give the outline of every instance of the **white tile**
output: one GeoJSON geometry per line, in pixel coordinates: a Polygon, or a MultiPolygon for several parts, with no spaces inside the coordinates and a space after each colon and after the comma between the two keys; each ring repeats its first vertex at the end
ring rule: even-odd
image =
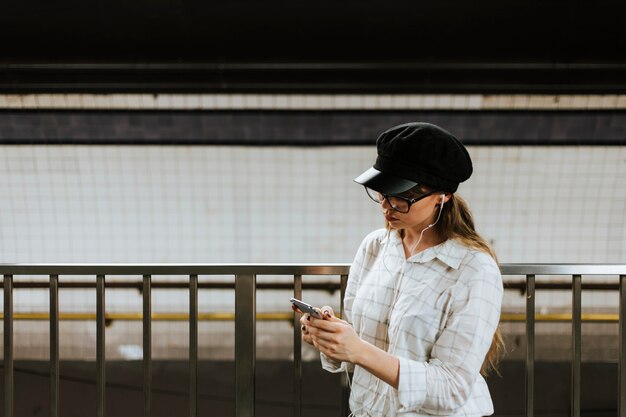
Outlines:
{"type": "Polygon", "coordinates": [[[529,104],[530,99],[528,95],[514,95],[513,98],[513,109],[527,109],[529,104]]]}
{"type": "Polygon", "coordinates": [[[336,109],[346,109],[348,106],[348,99],[347,95],[335,95],[334,98],[333,108],[336,109]]]}
{"type": "Polygon", "coordinates": [[[231,105],[233,109],[244,109],[245,107],[245,96],[242,94],[233,94],[231,97],[231,105]]]}
{"type": "Polygon", "coordinates": [[[424,108],[424,96],[422,95],[412,95],[410,96],[409,97],[409,101],[408,108],[413,109],[420,109],[424,108]]]}
{"type": "Polygon", "coordinates": [[[603,104],[603,101],[604,97],[600,95],[589,95],[588,98],[587,108],[590,109],[601,109],[603,104]]]}
{"type": "Polygon", "coordinates": [[[469,96],[465,95],[460,95],[456,94],[458,95],[452,95],[451,98],[451,107],[452,109],[461,110],[468,110],[468,108],[469,96]]]}
{"type": "Polygon", "coordinates": [[[167,96],[169,103],[170,107],[168,108],[173,109],[184,109],[187,107],[186,96],[182,94],[168,94],[167,96]]]}
{"type": "Polygon", "coordinates": [[[368,95],[363,95],[362,100],[362,105],[364,109],[376,109],[377,107],[378,101],[376,96],[372,94],[366,94],[368,95]]]}
{"type": "Polygon", "coordinates": [[[492,95],[484,95],[482,96],[481,105],[481,109],[491,109],[495,108],[495,106],[496,96],[492,95]]]}
{"type": "Polygon", "coordinates": [[[332,108],[333,96],[324,94],[325,95],[320,95],[318,98],[319,102],[318,105],[320,109],[328,109],[332,108]]]}
{"type": "Polygon", "coordinates": [[[618,96],[616,95],[604,95],[602,101],[602,108],[605,109],[615,109],[617,105],[618,101],[618,96]]]}
{"type": "Polygon", "coordinates": [[[284,94],[280,94],[275,96],[275,105],[276,109],[283,110],[289,110],[288,97],[284,94]]]}
{"type": "Polygon", "coordinates": [[[26,94],[28,95],[18,96],[14,96],[16,100],[18,97],[21,101],[23,109],[24,108],[33,109],[31,108],[36,108],[37,104],[36,97],[36,95],[32,94],[26,94]]]}
{"type": "Polygon", "coordinates": [[[49,108],[53,108],[53,99],[51,95],[49,94],[37,94],[35,98],[38,108],[43,108],[41,109],[49,108]]]}
{"type": "Polygon", "coordinates": [[[381,95],[379,98],[379,107],[384,109],[388,109],[392,108],[393,104],[392,96],[390,95],[381,95]]]}
{"type": "Polygon", "coordinates": [[[436,109],[437,107],[437,96],[435,95],[424,95],[423,98],[423,108],[426,109],[436,109]]]}
{"type": "Polygon", "coordinates": [[[109,99],[109,108],[116,109],[128,109],[127,96],[123,94],[113,94],[108,97],[109,99]]]}
{"type": "Polygon", "coordinates": [[[482,108],[484,99],[484,96],[478,95],[471,95],[469,96],[468,105],[468,109],[473,110],[477,110],[482,108]]]}
{"type": "Polygon", "coordinates": [[[364,108],[364,106],[363,102],[364,98],[363,95],[350,95],[348,98],[348,108],[351,109],[360,109],[364,108]]]}
{"type": "Polygon", "coordinates": [[[215,96],[211,94],[205,94],[201,96],[201,107],[202,109],[211,110],[216,108],[216,103],[215,96]]]}
{"type": "Polygon", "coordinates": [[[589,98],[588,96],[580,95],[575,95],[573,101],[574,99],[574,107],[577,109],[584,109],[588,108],[589,104],[589,98]]]}
{"type": "Polygon", "coordinates": [[[227,94],[218,94],[215,96],[216,102],[216,104],[217,108],[222,109],[231,109],[231,96],[227,94]]]}
{"type": "Polygon", "coordinates": [[[401,110],[410,108],[409,107],[409,100],[408,95],[404,94],[399,94],[392,96],[393,103],[392,106],[393,109],[401,110]]]}
{"type": "Polygon", "coordinates": [[[82,107],[82,103],[80,99],[80,95],[78,94],[66,94],[65,96],[65,100],[66,108],[75,109],[79,109],[82,107]]]}
{"type": "Polygon", "coordinates": [[[275,107],[274,101],[274,97],[271,95],[261,95],[260,100],[260,104],[262,109],[274,109],[275,107]]]}
{"type": "MultiPolygon", "coordinates": [[[[258,109],[261,108],[261,99],[259,95],[255,94],[251,94],[250,96],[249,94],[249,107],[254,109],[258,109]]],[[[295,96],[293,100],[294,100],[296,106],[300,107],[301,105],[300,101],[302,101],[301,96],[295,96]]]]}
{"type": "Polygon", "coordinates": [[[450,109],[452,106],[452,97],[451,95],[447,95],[443,94],[445,95],[439,95],[438,94],[436,102],[437,101],[436,107],[442,109],[450,109]]]}
{"type": "Polygon", "coordinates": [[[528,106],[531,109],[541,109],[545,107],[545,103],[546,97],[542,95],[532,95],[528,98],[530,98],[528,106]]]}
{"type": "Polygon", "coordinates": [[[18,95],[1,95],[0,93],[0,109],[5,108],[22,108],[23,106],[22,96],[18,95]]]}
{"type": "Polygon", "coordinates": [[[201,109],[201,96],[198,94],[190,94],[186,96],[186,102],[187,106],[186,108],[190,110],[197,110],[201,109]]]}
{"type": "Polygon", "coordinates": [[[571,109],[575,108],[575,96],[567,94],[568,95],[562,95],[558,96],[558,106],[556,106],[560,109],[571,109]]]}
{"type": "Polygon", "coordinates": [[[305,106],[305,100],[304,95],[298,94],[294,94],[290,96],[290,108],[297,110],[303,109],[305,106]]]}

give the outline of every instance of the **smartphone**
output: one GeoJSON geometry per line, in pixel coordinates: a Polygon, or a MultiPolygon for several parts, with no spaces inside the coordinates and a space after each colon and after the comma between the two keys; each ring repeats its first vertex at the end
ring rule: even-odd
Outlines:
{"type": "Polygon", "coordinates": [[[301,311],[319,319],[323,319],[322,315],[311,305],[308,304],[302,301],[295,298],[291,298],[289,301],[301,311]]]}

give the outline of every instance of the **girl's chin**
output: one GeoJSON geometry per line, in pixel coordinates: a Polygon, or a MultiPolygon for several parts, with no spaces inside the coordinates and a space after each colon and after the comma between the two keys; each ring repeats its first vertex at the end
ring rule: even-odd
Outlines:
{"type": "Polygon", "coordinates": [[[390,222],[391,221],[386,221],[387,225],[388,228],[393,229],[401,229],[400,225],[398,221],[394,221],[390,222]]]}

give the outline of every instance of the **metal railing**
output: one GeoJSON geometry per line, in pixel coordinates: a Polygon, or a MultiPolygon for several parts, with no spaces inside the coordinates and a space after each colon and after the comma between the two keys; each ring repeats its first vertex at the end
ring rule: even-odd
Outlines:
{"type": "MultiPolygon", "coordinates": [[[[152,313],[151,302],[152,276],[175,275],[189,276],[189,408],[191,417],[197,417],[198,386],[197,381],[198,351],[198,276],[235,275],[235,368],[236,376],[235,409],[237,417],[253,417],[255,404],[256,312],[257,275],[272,275],[293,276],[293,297],[302,298],[302,275],[317,275],[338,276],[342,300],[344,295],[349,268],[347,264],[310,265],[283,264],[265,265],[235,264],[231,265],[219,264],[206,265],[190,264],[162,265],[151,264],[131,265],[114,264],[102,265],[0,265],[0,273],[3,277],[4,307],[4,387],[3,400],[5,417],[14,417],[13,372],[13,304],[14,276],[48,275],[50,300],[50,416],[59,417],[59,276],[91,275],[96,277],[96,359],[97,365],[96,386],[97,398],[95,407],[97,417],[105,417],[105,390],[106,386],[105,363],[105,288],[114,283],[106,283],[106,276],[133,275],[142,277],[141,289],[143,294],[143,386],[144,417],[151,416],[152,390],[152,369],[151,346],[152,313]]],[[[619,353],[618,376],[618,416],[626,417],[626,306],[626,265],[586,264],[501,264],[500,268],[504,276],[525,276],[526,304],[526,376],[525,413],[527,417],[534,417],[535,305],[536,275],[566,275],[572,278],[572,350],[571,417],[580,417],[582,293],[583,276],[596,275],[611,275],[619,277],[619,353]]],[[[294,367],[293,416],[301,417],[302,401],[301,381],[302,377],[301,334],[298,319],[294,314],[294,367]]],[[[342,375],[341,392],[341,416],[348,416],[348,393],[347,380],[342,375]]]]}

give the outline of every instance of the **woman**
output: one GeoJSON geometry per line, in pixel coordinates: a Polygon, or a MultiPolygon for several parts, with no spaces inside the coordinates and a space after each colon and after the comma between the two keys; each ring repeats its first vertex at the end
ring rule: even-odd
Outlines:
{"type": "Polygon", "coordinates": [[[484,416],[493,414],[493,405],[483,374],[495,367],[503,344],[497,330],[503,293],[502,280],[493,252],[486,241],[476,233],[471,214],[465,202],[454,194],[459,184],[469,178],[473,170],[470,157],[465,148],[452,134],[432,124],[411,123],[394,127],[381,134],[377,141],[378,156],[374,166],[355,179],[375,202],[380,203],[388,227],[370,233],[361,243],[350,271],[344,302],[345,320],[337,319],[329,306],[322,307],[324,320],[305,315],[301,318],[303,340],[320,350],[324,369],[333,372],[354,371],[351,389],[350,406],[353,416],[419,416],[436,415],[459,416],[484,416]]]}

